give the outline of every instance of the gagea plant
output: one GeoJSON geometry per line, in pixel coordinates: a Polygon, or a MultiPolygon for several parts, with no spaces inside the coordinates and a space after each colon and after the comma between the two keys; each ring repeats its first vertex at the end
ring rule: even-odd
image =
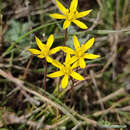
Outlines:
{"type": "MultiPolygon", "coordinates": [[[[71,48],[65,45],[65,43],[67,39],[67,29],[71,24],[71,22],[75,23],[77,26],[83,29],[87,29],[88,27],[82,22],[78,20],[78,19],[83,17],[89,14],[92,10],[82,11],[84,12],[78,12],[77,8],[78,4],[78,0],[72,0],[70,6],[70,8],[68,9],[61,4],[58,0],[56,0],[57,7],[59,8],[62,13],[62,14],[55,13],[49,15],[53,18],[60,19],[65,19],[63,26],[63,29],[65,29],[64,41],[63,45],[65,46],[60,46],[51,49],[51,47],[54,41],[54,36],[52,35],[50,35],[48,39],[46,44],[42,43],[36,36],[36,42],[39,48],[39,50],[35,49],[29,49],[30,52],[35,55],[39,58],[44,58],[44,59],[46,63],[43,67],[47,69],[47,62],[51,63],[51,64],[59,69],[59,70],[50,74],[44,73],[44,77],[49,76],[47,77],[53,78],[62,77],[59,87],[61,83],[61,87],[64,89],[66,88],[70,80],[70,79],[83,80],[84,80],[84,77],[82,76],[77,72],[76,71],[77,69],[75,68],[79,67],[82,69],[84,69],[86,67],[86,63],[85,59],[95,59],[100,57],[100,55],[90,54],[92,53],[86,53],[86,51],[92,47],[94,43],[94,38],[92,38],[85,43],[81,45],[80,44],[75,34],[73,37],[73,43],[75,48],[74,50],[71,48]],[[62,62],[62,63],[51,57],[51,55],[55,54],[57,52],[61,50],[64,54],[61,56],[63,61],[62,62]]],[[[46,78],[44,78],[44,88],[46,88],[46,78]]],[[[74,85],[72,81],[73,87],[74,85]]]]}
{"type": "Polygon", "coordinates": [[[77,8],[78,4],[78,0],[72,0],[71,5],[70,3],[70,8],[68,9],[63,6],[58,0],[56,0],[57,5],[59,9],[62,13],[63,14],[53,13],[55,14],[50,14],[51,17],[57,19],[65,19],[63,26],[63,29],[65,29],[69,27],[71,23],[72,22],[78,26],[79,27],[83,29],[87,29],[88,27],[82,22],[78,20],[78,19],[83,17],[89,14],[92,10],[82,11],[84,12],[78,12],[77,8]]]}
{"type": "Polygon", "coordinates": [[[71,67],[71,58],[69,53],[67,53],[65,60],[66,61],[62,64],[59,62],[55,60],[52,61],[52,64],[61,70],[58,71],[48,75],[48,77],[54,78],[55,77],[64,76],[61,81],[61,87],[64,88],[67,86],[69,78],[69,76],[73,77],[75,79],[80,80],[84,80],[84,79],[81,75],[74,71],[75,68],[79,66],[75,65],[77,64],[73,64],[71,67]]]}

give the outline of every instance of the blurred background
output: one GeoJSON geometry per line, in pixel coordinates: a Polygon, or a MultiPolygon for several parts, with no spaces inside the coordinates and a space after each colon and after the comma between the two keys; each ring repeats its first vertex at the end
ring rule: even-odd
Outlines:
{"type": "MultiPolygon", "coordinates": [[[[27,50],[30,48],[37,48],[35,40],[35,36],[39,37],[39,39],[45,43],[50,34],[54,34],[55,39],[53,47],[63,45],[64,39],[64,31],[62,28],[63,21],[61,20],[52,19],[48,14],[56,12],[59,13],[55,0],[0,0],[0,130],[29,130],[34,129],[38,130],[42,129],[46,130],[50,129],[59,130],[89,130],[106,129],[108,128],[112,130],[118,129],[123,130],[130,130],[130,51],[130,0],[79,0],[78,11],[84,11],[90,9],[94,10],[87,16],[81,19],[88,26],[88,30],[81,30],[72,23],[68,30],[68,34],[67,45],[73,48],[73,43],[72,39],[74,34],[78,37],[80,44],[82,44],[92,37],[95,37],[95,44],[88,52],[101,55],[100,59],[92,60],[86,60],[87,65],[84,70],[76,70],[85,77],[85,81],[74,81],[75,86],[72,101],[70,95],[71,81],[68,87],[64,90],[61,89],[59,83],[60,78],[54,79],[47,78],[47,91],[43,91],[43,75],[44,71],[43,60],[31,55],[27,50]]],[[[69,8],[71,0],[59,0],[66,8],[69,8]]],[[[48,64],[48,73],[54,72],[56,68],[50,64],[48,64]]],[[[52,57],[60,61],[62,52],[58,52],[52,57]]]]}

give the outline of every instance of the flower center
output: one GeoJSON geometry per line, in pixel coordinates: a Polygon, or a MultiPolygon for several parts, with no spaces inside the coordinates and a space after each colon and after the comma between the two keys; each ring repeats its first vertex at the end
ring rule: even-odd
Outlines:
{"type": "Polygon", "coordinates": [[[78,58],[80,58],[84,56],[84,54],[81,50],[77,50],[75,54],[78,58]]]}
{"type": "Polygon", "coordinates": [[[45,57],[49,55],[49,50],[47,48],[46,50],[42,50],[41,53],[41,54],[45,56],[45,57]]]}
{"type": "Polygon", "coordinates": [[[66,15],[66,19],[70,21],[74,20],[75,18],[76,20],[76,15],[78,12],[79,11],[75,11],[71,12],[73,11],[70,12],[70,10],[67,10],[66,15]]]}
{"type": "Polygon", "coordinates": [[[72,71],[73,70],[69,67],[71,66],[65,66],[60,70],[66,75],[70,75],[72,71]]]}

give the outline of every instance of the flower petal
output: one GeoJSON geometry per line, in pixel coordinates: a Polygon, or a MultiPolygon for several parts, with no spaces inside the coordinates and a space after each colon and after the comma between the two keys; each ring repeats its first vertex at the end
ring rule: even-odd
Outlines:
{"type": "Polygon", "coordinates": [[[29,51],[33,54],[40,54],[42,52],[36,49],[28,49],[28,51],[29,51]]]}
{"type": "Polygon", "coordinates": [[[70,60],[71,58],[69,53],[66,54],[65,63],[63,64],[68,65],[69,64],[70,66],[70,60]]]}
{"type": "Polygon", "coordinates": [[[84,58],[91,59],[95,59],[100,57],[100,55],[98,55],[86,53],[84,56],[84,58]]]}
{"type": "Polygon", "coordinates": [[[52,73],[47,76],[51,78],[58,77],[59,77],[63,75],[62,71],[58,71],[53,73],[52,73]]]}
{"type": "Polygon", "coordinates": [[[66,75],[62,78],[61,83],[61,87],[64,88],[67,86],[68,82],[68,75],[66,75]]]}
{"type": "Polygon", "coordinates": [[[69,53],[67,53],[66,56],[65,63],[64,63],[66,66],[71,64],[75,62],[78,58],[75,56],[74,56],[71,58],[69,53]]]}
{"type": "Polygon", "coordinates": [[[39,55],[36,57],[41,58],[45,58],[45,56],[43,55],[39,55]]]}
{"type": "Polygon", "coordinates": [[[59,61],[55,60],[52,60],[51,64],[52,64],[58,68],[61,68],[65,65],[62,65],[59,61]]]}
{"type": "Polygon", "coordinates": [[[68,47],[61,47],[61,50],[65,52],[66,53],[74,54],[75,53],[74,50],[68,47]]]}
{"type": "Polygon", "coordinates": [[[76,36],[74,36],[73,39],[73,41],[75,49],[76,49],[80,48],[80,44],[76,36]]]}
{"type": "Polygon", "coordinates": [[[60,47],[56,47],[54,48],[49,51],[49,55],[55,54],[57,52],[62,48],[60,47]]]}
{"type": "Polygon", "coordinates": [[[78,0],[72,0],[72,1],[70,5],[70,12],[75,12],[77,10],[78,0]]]}
{"type": "Polygon", "coordinates": [[[47,56],[45,57],[47,61],[47,62],[52,63],[52,59],[53,60],[51,57],[47,56]]]}
{"type": "Polygon", "coordinates": [[[70,59],[70,64],[74,63],[77,59],[78,61],[78,57],[74,56],[70,59]]]}
{"type": "Polygon", "coordinates": [[[85,16],[89,14],[92,10],[86,10],[88,11],[79,12],[76,16],[76,18],[80,18],[85,16]]]}
{"type": "Polygon", "coordinates": [[[72,22],[74,23],[79,27],[83,29],[87,29],[88,27],[82,22],[78,20],[73,20],[72,22]]]}
{"type": "Polygon", "coordinates": [[[58,0],[56,0],[57,5],[60,10],[63,14],[66,14],[67,10],[58,0]]]}
{"type": "Polygon", "coordinates": [[[81,46],[81,50],[85,51],[84,52],[88,50],[94,43],[95,39],[93,38],[91,38],[91,39],[86,42],[86,43],[81,46]]]}
{"type": "Polygon", "coordinates": [[[48,39],[46,45],[47,48],[50,49],[54,41],[54,36],[51,34],[48,39]]]}
{"type": "Polygon", "coordinates": [[[76,61],[71,67],[71,69],[74,69],[78,67],[79,65],[79,61],[76,61]]]}
{"type": "Polygon", "coordinates": [[[80,58],[79,61],[80,68],[85,68],[86,66],[86,64],[83,58],[80,58]]]}
{"type": "Polygon", "coordinates": [[[50,14],[50,17],[57,19],[65,19],[65,16],[57,13],[53,13],[55,14],[50,14]]]}
{"type": "Polygon", "coordinates": [[[84,77],[79,74],[78,73],[73,71],[71,74],[72,77],[77,80],[84,80],[84,77]]]}
{"type": "Polygon", "coordinates": [[[68,28],[71,23],[71,21],[67,20],[65,20],[63,25],[63,29],[64,29],[68,28]]]}
{"type": "Polygon", "coordinates": [[[38,46],[41,50],[44,50],[45,48],[45,44],[42,43],[39,38],[35,36],[36,42],[38,46]]]}

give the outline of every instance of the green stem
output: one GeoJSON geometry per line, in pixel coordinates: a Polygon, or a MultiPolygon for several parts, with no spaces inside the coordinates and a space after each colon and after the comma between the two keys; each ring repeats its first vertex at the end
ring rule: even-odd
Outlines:
{"type": "Polygon", "coordinates": [[[65,30],[64,37],[64,46],[66,46],[67,36],[68,32],[66,28],[65,30]]]}
{"type": "Polygon", "coordinates": [[[71,89],[71,104],[72,106],[74,92],[74,81],[72,77],[70,77],[72,82],[71,89]]]}
{"type": "Polygon", "coordinates": [[[46,84],[47,72],[47,62],[45,58],[44,65],[44,80],[43,81],[44,89],[46,92],[46,84]]]}
{"type": "MultiPolygon", "coordinates": [[[[66,46],[67,37],[68,33],[67,29],[65,29],[64,36],[64,46],[66,46]]],[[[62,54],[62,64],[64,60],[64,51],[62,54]]]]}

